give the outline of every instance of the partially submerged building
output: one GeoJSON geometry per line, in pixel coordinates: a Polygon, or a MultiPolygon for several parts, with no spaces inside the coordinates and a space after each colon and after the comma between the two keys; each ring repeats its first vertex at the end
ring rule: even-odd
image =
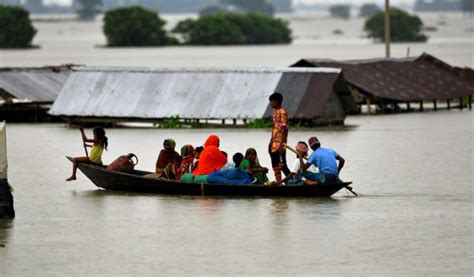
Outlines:
{"type": "Polygon", "coordinates": [[[244,121],[271,117],[272,111],[269,105],[268,97],[276,91],[284,95],[284,104],[291,119],[301,119],[316,125],[331,124],[343,124],[345,117],[343,102],[332,88],[341,71],[335,68],[265,68],[223,69],[219,68],[199,69],[161,69],[139,68],[95,68],[81,67],[75,68],[49,112],[51,115],[64,117],[72,121],[120,122],[124,121],[157,122],[171,118],[176,118],[187,121],[210,120],[240,120],[244,121]]]}
{"type": "Polygon", "coordinates": [[[454,103],[461,109],[467,106],[472,109],[472,96],[474,92],[474,71],[471,69],[454,67],[428,54],[424,54],[416,58],[394,59],[383,59],[340,61],[321,59],[302,59],[291,67],[334,67],[342,69],[342,74],[335,87],[337,93],[351,93],[359,108],[363,105],[367,105],[370,113],[371,104],[376,104],[380,111],[395,111],[400,110],[400,103],[404,103],[409,111],[411,103],[415,102],[420,105],[420,109],[423,110],[423,103],[428,101],[433,103],[433,108],[438,109],[440,100],[446,108],[450,109],[454,103]]]}
{"type": "Polygon", "coordinates": [[[11,122],[32,121],[36,122],[41,121],[48,121],[52,119],[47,113],[53,103],[67,80],[71,72],[69,66],[58,66],[56,67],[26,68],[0,68],[0,119],[11,122]]]}

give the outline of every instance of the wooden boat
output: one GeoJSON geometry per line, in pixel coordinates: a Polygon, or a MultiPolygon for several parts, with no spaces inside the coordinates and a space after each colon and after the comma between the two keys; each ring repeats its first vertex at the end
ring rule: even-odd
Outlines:
{"type": "MultiPolygon", "coordinates": [[[[131,173],[118,172],[107,170],[105,166],[88,163],[79,163],[78,168],[82,172],[98,187],[108,190],[112,190],[138,192],[146,192],[164,194],[199,195],[224,195],[247,196],[293,196],[316,197],[329,197],[352,182],[328,184],[309,185],[287,186],[242,185],[237,185],[206,183],[188,183],[170,180],[152,179],[143,176],[152,173],[150,172],[135,170],[131,173]]],[[[72,157],[66,157],[71,161],[72,157]]]]}

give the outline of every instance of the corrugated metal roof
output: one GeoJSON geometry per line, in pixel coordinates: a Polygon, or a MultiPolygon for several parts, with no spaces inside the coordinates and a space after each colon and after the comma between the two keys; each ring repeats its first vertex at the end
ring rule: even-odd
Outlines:
{"type": "Polygon", "coordinates": [[[71,71],[69,67],[47,67],[43,68],[4,68],[0,69],[0,88],[15,98],[29,100],[35,102],[53,102],[56,98],[69,77],[71,71]]]}
{"type": "MultiPolygon", "coordinates": [[[[230,118],[241,119],[261,118],[268,116],[267,108],[269,95],[276,91],[282,91],[285,97],[285,106],[292,117],[303,113],[298,109],[301,101],[306,93],[312,76],[321,74],[326,75],[336,76],[340,73],[340,69],[330,68],[315,68],[311,69],[291,68],[259,68],[255,69],[243,68],[238,69],[234,68],[186,69],[174,69],[76,68],[70,77],[50,110],[50,114],[60,116],[103,117],[156,119],[173,117],[177,116],[181,118],[222,119],[230,118]]],[[[320,109],[316,108],[310,114],[319,114],[320,109]]],[[[329,92],[325,91],[320,93],[329,94],[332,90],[332,86],[329,92]]]]}
{"type": "Polygon", "coordinates": [[[348,83],[358,88],[364,93],[372,95],[379,98],[401,101],[440,100],[452,99],[474,94],[474,71],[453,67],[428,54],[424,54],[419,57],[414,59],[384,59],[368,60],[346,61],[338,61],[311,59],[303,59],[293,65],[299,67],[318,66],[325,67],[335,67],[342,68],[344,77],[348,83]]]}

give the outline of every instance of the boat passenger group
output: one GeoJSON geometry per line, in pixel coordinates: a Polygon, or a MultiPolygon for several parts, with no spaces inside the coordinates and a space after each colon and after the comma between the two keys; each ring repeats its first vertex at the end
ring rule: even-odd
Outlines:
{"type": "MultiPolygon", "coordinates": [[[[195,148],[191,145],[184,145],[179,154],[175,150],[176,144],[174,140],[170,139],[165,140],[163,144],[164,149],[160,153],[157,160],[155,173],[144,177],[203,183],[236,184],[294,185],[340,182],[339,173],[344,166],[345,160],[332,149],[322,147],[318,138],[314,136],[308,139],[308,143],[300,140],[294,150],[286,144],[287,142],[289,122],[287,112],[282,106],[283,96],[276,92],[269,97],[270,105],[274,109],[272,134],[268,149],[275,178],[275,182],[270,182],[267,175],[269,169],[260,165],[257,152],[254,148],[250,148],[245,151],[245,155],[241,153],[234,154],[231,162],[225,152],[220,150],[220,140],[218,136],[214,135],[209,136],[204,145],[195,148]],[[286,156],[286,148],[295,152],[297,157],[291,170],[287,167],[286,156]],[[309,147],[314,151],[309,156],[309,147]]],[[[77,162],[87,162],[102,164],[101,157],[104,149],[107,149],[108,141],[103,128],[97,127],[93,129],[94,139],[88,139],[81,128],[83,142],[92,143],[89,157],[77,157],[73,159],[73,173],[66,181],[76,180],[77,162]]]]}

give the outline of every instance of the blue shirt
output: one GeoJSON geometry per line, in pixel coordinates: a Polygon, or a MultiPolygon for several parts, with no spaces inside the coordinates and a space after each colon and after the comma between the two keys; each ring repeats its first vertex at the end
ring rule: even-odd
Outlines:
{"type": "Polygon", "coordinates": [[[338,173],[338,168],[336,160],[337,155],[338,155],[333,149],[320,147],[309,156],[308,162],[318,167],[321,173],[336,175],[337,177],[338,173]]]}

